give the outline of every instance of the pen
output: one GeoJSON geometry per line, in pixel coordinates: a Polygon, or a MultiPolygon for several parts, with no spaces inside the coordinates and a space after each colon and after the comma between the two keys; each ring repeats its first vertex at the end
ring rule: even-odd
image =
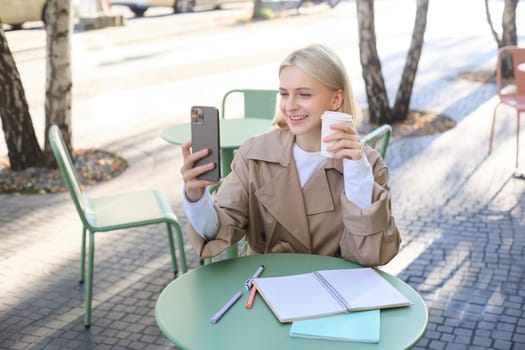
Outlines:
{"type": "Polygon", "coordinates": [[[239,291],[214,315],[211,317],[210,321],[213,325],[214,324],[219,321],[219,320],[232,306],[241,296],[243,291],[239,291]]]}
{"type": "Polygon", "coordinates": [[[264,270],[264,265],[260,265],[257,269],[253,276],[245,281],[245,286],[246,290],[250,290],[251,286],[252,287],[252,280],[260,276],[264,270]]]}
{"type": "Polygon", "coordinates": [[[253,305],[254,300],[257,290],[257,288],[253,287],[249,296],[246,302],[245,307],[249,309],[251,309],[253,305]]]}

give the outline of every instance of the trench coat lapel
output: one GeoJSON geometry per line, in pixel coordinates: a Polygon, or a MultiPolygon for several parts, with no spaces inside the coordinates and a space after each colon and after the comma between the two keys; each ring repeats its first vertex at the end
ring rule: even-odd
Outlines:
{"type": "Polygon", "coordinates": [[[333,200],[325,168],[323,168],[315,172],[303,188],[303,196],[307,215],[317,214],[323,212],[334,210],[335,206],[333,200]]]}
{"type": "Polygon", "coordinates": [[[304,202],[294,162],[290,162],[289,166],[285,168],[269,182],[257,190],[256,195],[260,201],[276,220],[289,232],[305,245],[306,251],[311,251],[311,241],[304,202]]]}
{"type": "MultiPolygon", "coordinates": [[[[311,237],[309,231],[304,202],[295,164],[293,160],[292,152],[292,148],[294,137],[291,133],[282,131],[276,142],[265,146],[264,150],[252,150],[251,157],[269,162],[279,163],[275,165],[281,167],[268,182],[261,186],[255,193],[260,202],[283,227],[300,241],[304,244],[305,251],[311,252],[311,237]]],[[[272,235],[272,232],[267,232],[268,235],[272,235]]]]}

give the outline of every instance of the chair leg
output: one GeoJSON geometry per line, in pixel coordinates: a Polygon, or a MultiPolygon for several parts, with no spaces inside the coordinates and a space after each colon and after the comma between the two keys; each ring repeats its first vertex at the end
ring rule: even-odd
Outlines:
{"type": "Polygon", "coordinates": [[[521,111],[517,110],[517,124],[516,143],[516,169],[520,168],[519,167],[519,144],[520,126],[520,112],[521,111]]]}
{"type": "Polygon", "coordinates": [[[92,292],[93,278],[94,254],[95,247],[94,232],[89,231],[89,251],[88,262],[87,281],[87,285],[85,291],[85,306],[84,325],[86,328],[90,328],[91,318],[92,292]]]}
{"type": "Polygon", "coordinates": [[[186,262],[186,252],[184,249],[184,240],[182,237],[182,231],[178,222],[176,221],[170,221],[171,225],[175,228],[175,234],[177,237],[177,245],[179,249],[180,272],[181,273],[186,273],[188,270],[188,266],[186,262]]]}
{"type": "Polygon", "coordinates": [[[81,252],[80,265],[81,263],[80,270],[80,276],[79,283],[82,284],[84,283],[85,271],[85,267],[86,239],[86,232],[87,230],[85,226],[83,226],[82,237],[81,248],[81,252]]]}
{"type": "Polygon", "coordinates": [[[179,251],[179,256],[181,269],[181,273],[186,273],[187,271],[187,265],[185,249],[182,231],[179,224],[177,222],[173,222],[173,227],[175,228],[177,240],[177,244],[179,251]]]}
{"type": "Polygon", "coordinates": [[[172,229],[170,223],[166,223],[168,234],[169,246],[172,263],[172,267],[175,279],[178,275],[178,266],[175,253],[173,236],[172,231],[172,229]]]}
{"type": "Polygon", "coordinates": [[[491,129],[489,142],[489,146],[488,155],[490,155],[492,150],[493,137],[494,133],[495,124],[496,114],[497,109],[499,105],[500,104],[497,104],[494,109],[493,114],[493,119],[491,129]]]}

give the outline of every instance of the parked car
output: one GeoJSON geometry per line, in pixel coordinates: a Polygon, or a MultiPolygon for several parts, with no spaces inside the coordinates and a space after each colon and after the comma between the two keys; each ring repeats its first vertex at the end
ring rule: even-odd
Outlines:
{"type": "Polygon", "coordinates": [[[223,4],[235,2],[250,1],[253,0],[110,0],[111,5],[119,5],[126,6],[137,16],[143,16],[146,10],[150,7],[168,7],[173,8],[175,14],[176,13],[192,12],[195,7],[207,7],[219,9],[223,4]]]}
{"type": "Polygon", "coordinates": [[[13,29],[20,29],[25,22],[36,21],[44,21],[46,0],[0,0],[0,23],[11,25],[13,29]]]}

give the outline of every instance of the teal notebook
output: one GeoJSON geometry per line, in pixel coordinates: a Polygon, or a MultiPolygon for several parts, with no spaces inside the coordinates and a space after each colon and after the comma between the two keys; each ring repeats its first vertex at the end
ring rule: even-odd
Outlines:
{"type": "Polygon", "coordinates": [[[290,336],[295,337],[335,340],[374,343],[378,343],[380,339],[380,309],[352,312],[345,314],[327,317],[296,321],[293,321],[290,330],[290,336]]]}

